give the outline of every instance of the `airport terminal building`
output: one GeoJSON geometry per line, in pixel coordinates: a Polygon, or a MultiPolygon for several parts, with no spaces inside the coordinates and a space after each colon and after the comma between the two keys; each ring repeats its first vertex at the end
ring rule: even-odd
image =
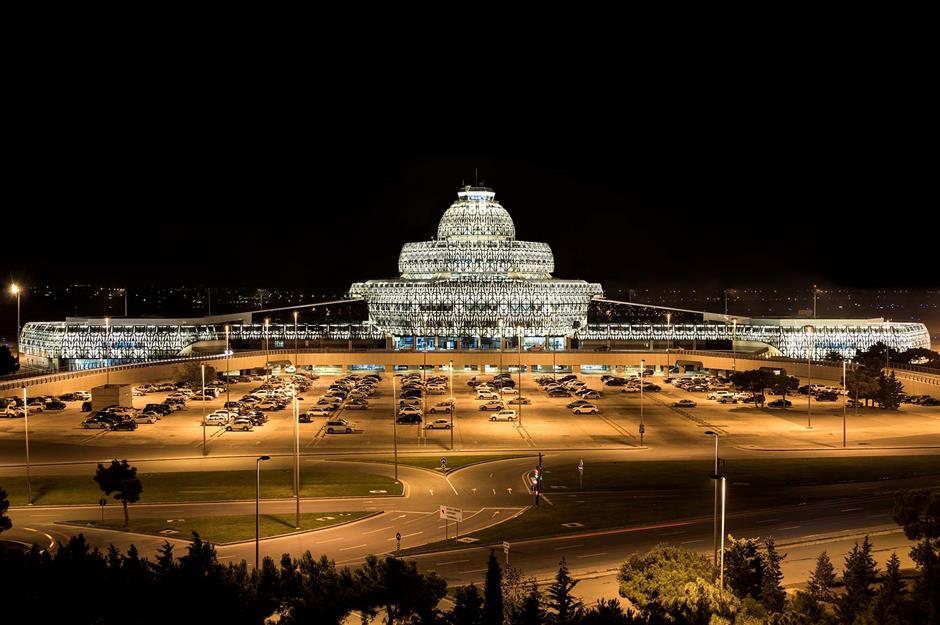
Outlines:
{"type": "Polygon", "coordinates": [[[440,220],[436,237],[429,241],[405,243],[399,256],[397,277],[353,283],[347,300],[313,305],[318,307],[353,302],[364,304],[362,318],[327,324],[294,323],[292,313],[303,308],[257,310],[229,315],[184,319],[70,318],[60,321],[26,323],[20,338],[24,357],[33,363],[52,363],[60,367],[86,368],[106,361],[112,363],[170,358],[192,352],[260,347],[266,341],[271,347],[338,348],[367,347],[394,350],[500,350],[507,346],[558,351],[585,348],[622,349],[709,348],[755,352],[794,358],[822,358],[832,350],[848,357],[881,341],[896,350],[931,347],[926,325],[914,322],[890,322],[880,319],[755,318],[616,301],[605,298],[600,284],[552,277],[555,262],[548,243],[517,240],[514,221],[489,188],[465,186],[440,220]]]}

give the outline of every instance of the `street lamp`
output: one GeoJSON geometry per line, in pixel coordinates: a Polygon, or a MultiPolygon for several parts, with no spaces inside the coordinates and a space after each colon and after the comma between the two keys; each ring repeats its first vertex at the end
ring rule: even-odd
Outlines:
{"type": "Polygon", "coordinates": [[[667,377],[671,376],[671,366],[669,357],[670,353],[672,332],[671,329],[671,312],[666,312],[667,330],[667,345],[666,349],[667,361],[667,377]]]}
{"type": "Polygon", "coordinates": [[[269,362],[270,360],[269,351],[269,330],[270,318],[264,318],[263,332],[265,345],[265,378],[267,382],[269,378],[268,373],[269,362]]]}
{"type": "Polygon", "coordinates": [[[847,445],[846,422],[846,410],[847,394],[846,385],[847,381],[846,376],[846,361],[843,357],[843,373],[842,380],[843,410],[843,447],[845,448],[847,445]]]}
{"type": "Polygon", "coordinates": [[[642,448],[645,430],[644,419],[644,392],[643,388],[644,386],[643,377],[645,366],[645,359],[640,359],[640,401],[640,422],[639,427],[640,441],[640,445],[642,448]]]}
{"type": "MultiPolygon", "coordinates": [[[[551,337],[551,348],[553,360],[553,381],[557,381],[557,376],[556,369],[557,371],[556,360],[556,348],[555,344],[554,337],[551,337]]],[[[552,331],[554,332],[555,328],[557,324],[557,315],[553,311],[552,316],[552,331]]]]}
{"type": "Polygon", "coordinates": [[[808,369],[807,400],[807,420],[808,418],[806,429],[812,429],[811,420],[812,383],[811,368],[811,363],[813,342],[813,335],[815,329],[813,325],[805,325],[803,329],[806,334],[807,340],[807,365],[808,369]]]}
{"type": "Polygon", "coordinates": [[[296,396],[296,388],[292,383],[293,395],[294,421],[294,479],[295,501],[295,529],[300,529],[300,474],[299,451],[299,400],[296,396]]]}
{"type": "Polygon", "coordinates": [[[732,321],[732,354],[733,358],[732,365],[732,370],[736,372],[736,328],[737,320],[735,317],[732,321]]]}
{"type": "Polygon", "coordinates": [[[271,456],[263,455],[256,459],[256,569],[259,569],[260,557],[260,462],[269,460],[271,456]]]}
{"type": "MultiPolygon", "coordinates": [[[[429,317],[428,313],[422,313],[423,324],[422,328],[423,340],[423,354],[422,377],[423,384],[422,397],[423,414],[422,419],[427,413],[427,377],[426,373],[427,361],[427,346],[428,348],[427,326],[429,317]]],[[[420,439],[426,435],[423,427],[418,427],[418,437],[420,439]]]]}
{"type": "MultiPolygon", "coordinates": [[[[450,412],[450,450],[453,450],[454,446],[454,412],[456,408],[455,402],[451,404],[449,414],[450,412]]],[[[449,360],[450,371],[449,390],[449,397],[454,397],[453,388],[453,360],[449,360]]]]}
{"type": "MultiPolygon", "coordinates": [[[[521,362],[522,346],[524,335],[524,327],[520,325],[517,328],[518,354],[518,382],[517,397],[522,397],[522,367],[521,362]]],[[[519,411],[519,427],[523,426],[522,418],[523,408],[521,401],[518,405],[519,411]]]]}
{"type": "Polygon", "coordinates": [[[24,384],[23,389],[24,426],[25,430],[26,465],[27,491],[27,502],[29,506],[32,506],[31,488],[30,467],[29,438],[28,421],[27,391],[24,384]]]}
{"type": "Polygon", "coordinates": [[[226,370],[225,374],[226,380],[226,401],[230,402],[230,380],[229,376],[230,366],[230,351],[229,347],[230,325],[226,323],[224,327],[226,346],[225,350],[226,358],[226,370]]]}
{"type": "Polygon", "coordinates": [[[502,363],[503,341],[503,329],[504,322],[503,318],[498,318],[499,336],[499,366],[498,373],[502,373],[502,363]]]}
{"type": "Polygon", "coordinates": [[[391,373],[392,380],[393,400],[392,406],[393,410],[393,449],[394,475],[396,483],[398,482],[397,444],[397,426],[398,410],[396,392],[396,377],[393,365],[391,373]]]}
{"type": "Polygon", "coordinates": [[[299,365],[298,361],[299,357],[298,352],[298,319],[299,311],[294,310],[293,314],[294,322],[294,332],[295,354],[295,362],[294,360],[295,372],[299,365]]]}
{"type": "Polygon", "coordinates": [[[203,418],[202,422],[203,444],[203,456],[207,455],[206,425],[206,404],[205,381],[205,364],[201,363],[202,397],[202,413],[203,418]]]}
{"type": "Polygon", "coordinates": [[[110,358],[110,321],[109,317],[104,317],[105,327],[105,357],[106,379],[106,384],[109,384],[110,364],[109,360],[110,358]]]}
{"type": "Polygon", "coordinates": [[[715,483],[714,519],[713,523],[714,531],[714,539],[713,544],[715,565],[719,567],[720,574],[719,585],[719,591],[723,588],[724,551],[725,517],[726,484],[724,476],[720,475],[718,452],[718,444],[719,434],[714,431],[706,431],[705,434],[715,438],[715,456],[714,473],[712,477],[715,483]],[[721,503],[720,505],[721,519],[719,527],[719,490],[721,503]]]}
{"type": "Polygon", "coordinates": [[[21,288],[15,283],[11,283],[10,290],[11,294],[16,295],[17,307],[17,316],[16,339],[16,356],[18,361],[21,349],[20,348],[20,294],[21,288]]]}

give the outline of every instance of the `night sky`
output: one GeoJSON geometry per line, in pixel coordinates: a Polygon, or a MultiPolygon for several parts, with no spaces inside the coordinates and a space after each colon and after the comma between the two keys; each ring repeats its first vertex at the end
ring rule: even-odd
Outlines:
{"type": "Polygon", "coordinates": [[[475,169],[514,218],[519,239],[548,242],[555,253],[556,275],[629,286],[674,285],[773,287],[813,283],[847,287],[937,286],[930,219],[936,211],[937,104],[928,81],[918,78],[887,80],[872,76],[662,77],[500,75],[473,79],[397,76],[288,75],[273,79],[207,74],[187,78],[147,75],[128,81],[112,76],[22,77],[4,117],[6,265],[11,276],[25,283],[196,284],[315,288],[395,275],[401,244],[430,238],[461,183],[472,183],[475,169]]]}

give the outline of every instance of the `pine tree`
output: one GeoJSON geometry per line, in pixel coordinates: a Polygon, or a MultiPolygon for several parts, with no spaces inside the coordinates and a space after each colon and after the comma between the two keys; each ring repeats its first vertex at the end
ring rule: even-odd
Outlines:
{"type": "Polygon", "coordinates": [[[900,575],[900,559],[893,552],[887,563],[885,577],[872,605],[872,618],[880,625],[899,625],[901,621],[901,606],[904,600],[905,587],[900,575]]]}
{"type": "Polygon", "coordinates": [[[735,538],[729,535],[724,555],[725,577],[725,583],[739,598],[751,597],[757,599],[761,592],[762,580],[764,575],[765,561],[761,554],[759,538],[735,538]]]}
{"type": "Polygon", "coordinates": [[[833,566],[827,552],[824,551],[818,556],[815,568],[810,578],[808,588],[809,594],[818,601],[831,602],[833,599],[832,589],[835,584],[836,578],[833,566]]]}
{"type": "Polygon", "coordinates": [[[571,591],[578,582],[570,576],[564,557],[559,564],[559,568],[555,580],[549,587],[547,592],[549,597],[548,607],[554,612],[554,623],[561,625],[573,622],[580,616],[582,609],[582,602],[571,595],[571,591]]]}
{"type": "Polygon", "coordinates": [[[461,587],[456,590],[454,607],[451,613],[449,621],[455,625],[481,625],[484,606],[483,599],[474,583],[467,586],[461,587]]]}
{"type": "Polygon", "coordinates": [[[770,612],[779,612],[783,610],[786,595],[781,583],[783,578],[780,564],[787,554],[781,554],[776,550],[774,537],[769,537],[765,540],[764,569],[761,583],[760,600],[764,607],[770,612]]]}
{"type": "Polygon", "coordinates": [[[12,520],[6,515],[10,505],[7,492],[0,486],[0,533],[11,528],[12,526],[12,520]]]}
{"type": "Polygon", "coordinates": [[[839,602],[838,608],[841,618],[847,623],[853,623],[857,615],[862,614],[867,608],[873,594],[872,585],[876,582],[878,574],[874,559],[871,554],[871,544],[866,534],[861,547],[856,542],[846,559],[843,574],[845,593],[839,602]]]}
{"type": "Polygon", "coordinates": [[[532,582],[527,592],[519,605],[511,610],[509,621],[510,625],[544,625],[545,621],[545,612],[541,603],[541,594],[536,583],[532,582]]]}
{"type": "Polygon", "coordinates": [[[484,602],[482,620],[483,625],[504,625],[504,606],[502,588],[503,574],[494,551],[491,551],[489,558],[484,587],[484,602]]]}

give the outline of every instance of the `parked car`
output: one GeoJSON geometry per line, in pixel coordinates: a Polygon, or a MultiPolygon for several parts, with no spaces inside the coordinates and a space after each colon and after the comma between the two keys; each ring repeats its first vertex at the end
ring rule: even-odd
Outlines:
{"type": "Polygon", "coordinates": [[[725,396],[718,399],[718,403],[723,404],[737,404],[738,400],[733,396],[725,396]]]}
{"type": "Polygon", "coordinates": [[[567,408],[572,409],[576,407],[581,405],[590,404],[590,402],[584,399],[578,399],[580,400],[575,400],[571,402],[566,405],[567,408]]]}
{"type": "Polygon", "coordinates": [[[479,411],[497,411],[505,409],[505,404],[500,399],[495,401],[489,401],[479,406],[479,411]]]}
{"type": "Polygon", "coordinates": [[[571,411],[575,414],[598,414],[598,408],[594,405],[589,403],[585,403],[574,407],[571,411]]]}
{"type": "Polygon", "coordinates": [[[226,426],[226,431],[250,431],[253,429],[253,425],[250,419],[246,418],[237,418],[231,423],[226,426]]]}
{"type": "Polygon", "coordinates": [[[496,392],[492,391],[478,391],[477,394],[476,399],[481,400],[498,400],[500,396],[496,392]]]}
{"type": "Polygon", "coordinates": [[[67,407],[64,402],[59,400],[54,399],[49,401],[44,405],[47,410],[63,410],[67,407]]]}
{"type": "Polygon", "coordinates": [[[333,411],[327,407],[320,406],[316,406],[307,410],[304,414],[310,417],[325,416],[329,416],[333,411]]]}
{"type": "Polygon", "coordinates": [[[568,391],[561,389],[553,389],[548,392],[548,396],[553,398],[564,397],[569,397],[572,395],[568,391]]]}
{"type": "Polygon", "coordinates": [[[452,405],[448,403],[438,403],[438,404],[429,408],[428,412],[432,414],[437,413],[451,413],[453,409],[452,405]]]}
{"type": "Polygon", "coordinates": [[[766,398],[763,394],[753,394],[742,399],[743,403],[763,404],[766,398]]]}
{"type": "Polygon", "coordinates": [[[24,408],[20,406],[16,406],[9,403],[0,413],[0,417],[13,418],[20,418],[26,416],[26,412],[24,408]]]}
{"type": "Polygon", "coordinates": [[[672,406],[675,407],[687,408],[696,407],[697,405],[695,401],[688,399],[682,399],[677,401],[673,402],[672,406]]]}
{"type": "Polygon", "coordinates": [[[768,407],[775,408],[788,408],[792,406],[792,402],[788,400],[782,399],[778,399],[772,401],[767,404],[768,407]]]}
{"type": "Polygon", "coordinates": [[[593,390],[588,390],[585,392],[581,392],[576,394],[584,399],[597,399],[601,398],[601,393],[597,391],[593,390]]]}
{"type": "Polygon", "coordinates": [[[132,431],[138,429],[138,423],[133,419],[123,419],[112,424],[110,429],[116,431],[120,430],[127,431],[132,431]]]}
{"type": "Polygon", "coordinates": [[[133,419],[138,423],[143,423],[152,424],[156,422],[159,418],[153,413],[149,412],[145,412],[138,415],[133,419]]]}
{"type": "Polygon", "coordinates": [[[326,424],[326,429],[327,433],[353,433],[355,426],[355,424],[349,422],[344,419],[340,419],[336,420],[329,420],[326,424]]]}
{"type": "Polygon", "coordinates": [[[414,406],[405,406],[399,409],[399,416],[415,415],[422,416],[422,411],[418,408],[414,406]]]}
{"type": "Polygon", "coordinates": [[[499,411],[490,416],[490,421],[496,422],[497,421],[514,421],[516,417],[516,412],[513,410],[499,410],[499,411]]]}
{"type": "Polygon", "coordinates": [[[409,414],[400,415],[395,421],[399,424],[418,424],[422,422],[422,418],[420,414],[413,414],[409,413],[409,414]]]}
{"type": "Polygon", "coordinates": [[[507,403],[511,405],[527,405],[531,404],[531,399],[524,397],[518,396],[508,399],[507,403]]]}
{"type": "Polygon", "coordinates": [[[204,425],[223,425],[228,423],[229,419],[228,415],[214,413],[207,415],[203,421],[204,425]]]}
{"type": "Polygon", "coordinates": [[[837,393],[829,392],[818,392],[815,396],[817,402],[833,402],[838,401],[839,397],[837,393]]]}

